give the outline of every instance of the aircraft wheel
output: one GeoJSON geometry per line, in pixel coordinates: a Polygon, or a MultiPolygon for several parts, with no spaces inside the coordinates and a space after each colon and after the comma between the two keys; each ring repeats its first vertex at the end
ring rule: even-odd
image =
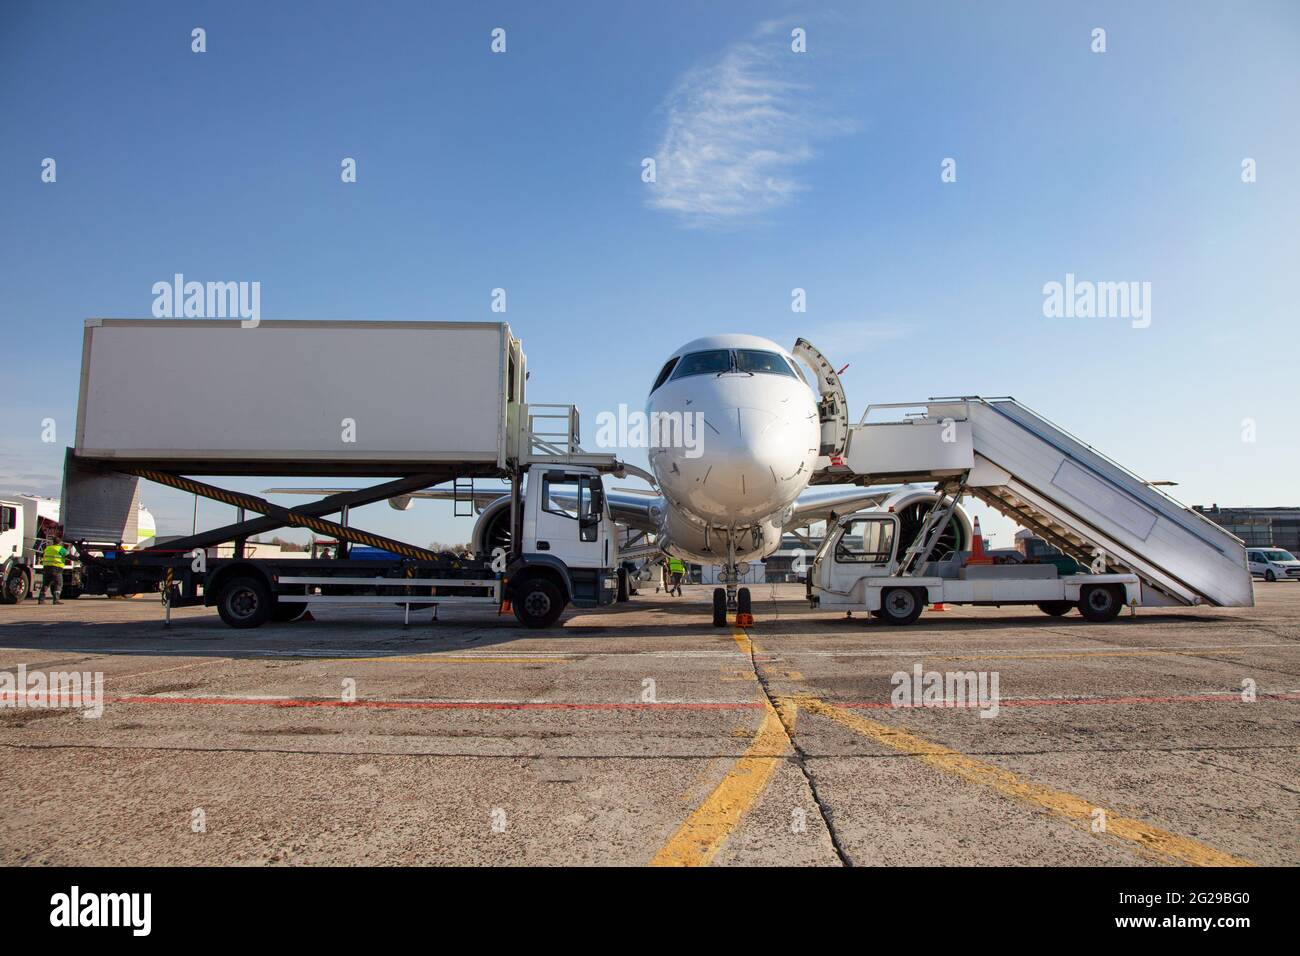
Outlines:
{"type": "Polygon", "coordinates": [[[737,597],[737,610],[738,614],[748,614],[752,613],[752,601],[750,589],[742,587],[738,590],[737,597]]]}
{"type": "Polygon", "coordinates": [[[713,617],[713,626],[718,627],[724,627],[727,623],[727,610],[726,593],[724,588],[714,588],[712,599],[713,617]]]}

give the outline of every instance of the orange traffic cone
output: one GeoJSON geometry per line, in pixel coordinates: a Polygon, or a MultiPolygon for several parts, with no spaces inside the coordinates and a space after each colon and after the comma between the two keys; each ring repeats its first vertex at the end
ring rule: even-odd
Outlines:
{"type": "Polygon", "coordinates": [[[512,613],[512,606],[509,598],[504,598],[499,609],[499,615],[507,613],[512,613]]]}
{"type": "Polygon", "coordinates": [[[968,566],[973,565],[993,565],[993,559],[985,555],[984,540],[981,530],[978,517],[975,517],[973,526],[971,554],[964,563],[968,566]]]}
{"type": "Polygon", "coordinates": [[[937,602],[931,606],[931,611],[941,612],[946,611],[946,605],[942,602],[937,602]]]}

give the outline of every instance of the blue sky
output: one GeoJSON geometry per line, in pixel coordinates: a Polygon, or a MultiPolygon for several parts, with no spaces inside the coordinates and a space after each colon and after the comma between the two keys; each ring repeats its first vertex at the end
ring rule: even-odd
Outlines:
{"type": "MultiPolygon", "coordinates": [[[[1178,480],[1177,496],[1190,503],[1299,504],[1296,406],[1300,181],[1300,11],[1294,3],[811,4],[765,3],[206,4],[9,2],[0,8],[0,311],[9,388],[0,427],[0,491],[57,494],[63,440],[73,435],[82,324],[87,316],[148,316],[153,282],[171,278],[260,281],[263,318],[490,320],[491,289],[507,289],[508,319],[530,355],[530,399],[578,403],[591,438],[597,411],[640,404],[665,355],[704,332],[749,331],[790,344],[802,334],[842,365],[852,407],[953,394],[1012,394],[1146,477],[1178,480]],[[1151,282],[1151,326],[1137,329],[1125,318],[1044,318],[1042,286],[1070,273],[1087,280],[1151,282]],[[658,159],[658,183],[641,182],[642,158],[658,159]],[[340,161],[357,159],[358,182],[340,183],[340,161]],[[58,446],[39,440],[47,416],[60,426],[58,446]],[[807,53],[790,52],[791,28],[807,30],[807,53]],[[207,30],[207,53],[190,52],[193,27],[207,30]],[[793,288],[807,290],[808,312],[790,312],[793,288]],[[492,28],[506,29],[506,53],[490,53],[492,28]],[[43,158],[56,158],[57,183],[40,182],[43,158]],[[940,182],[940,163],[955,158],[957,182],[940,182]],[[1256,160],[1257,182],[1241,182],[1242,159],[1256,160]],[[1106,29],[1106,53],[1091,52],[1095,27],[1106,29]],[[1242,441],[1243,420],[1255,422],[1255,442],[1242,441]]],[[[427,504],[401,515],[381,505],[356,515],[375,530],[418,541],[468,538],[446,506],[427,504]]],[[[166,533],[189,529],[189,498],[147,485],[144,496],[166,533]]],[[[229,508],[203,504],[200,523],[228,522],[229,508]]]]}

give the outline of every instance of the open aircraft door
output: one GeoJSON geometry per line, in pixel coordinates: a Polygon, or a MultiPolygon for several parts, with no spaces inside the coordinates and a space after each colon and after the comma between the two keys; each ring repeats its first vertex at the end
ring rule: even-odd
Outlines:
{"type": "Polygon", "coordinates": [[[848,438],[849,428],[846,397],[838,375],[834,368],[814,346],[803,338],[798,338],[791,353],[805,363],[816,374],[819,399],[818,406],[821,428],[818,470],[841,464],[848,438]]]}

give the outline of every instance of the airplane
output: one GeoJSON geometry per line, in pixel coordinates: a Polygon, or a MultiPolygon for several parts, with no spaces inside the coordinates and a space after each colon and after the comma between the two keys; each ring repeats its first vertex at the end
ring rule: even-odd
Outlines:
{"type": "MultiPolygon", "coordinates": [[[[738,584],[753,562],[778,551],[784,532],[872,506],[899,514],[903,536],[913,534],[938,496],[934,490],[912,485],[872,490],[857,486],[812,490],[812,483],[833,480],[829,466],[837,463],[848,434],[845,394],[835,370],[811,344],[800,338],[790,352],[768,339],[746,334],[724,334],[695,339],[676,350],[663,365],[647,396],[650,442],[647,459],[659,491],[629,488],[605,490],[611,517],[646,542],[640,553],[662,552],[687,562],[719,566],[722,586],[713,591],[713,624],[723,627],[729,608],[752,619],[750,590],[738,584]],[[811,383],[801,361],[813,374],[811,383]]],[[[491,554],[496,547],[510,548],[510,501],[507,492],[475,489],[474,504],[480,511],[470,545],[476,553],[491,554]]],[[[961,550],[971,539],[970,521],[959,508],[936,551],[961,550]]],[[[452,499],[453,488],[430,488],[390,500],[390,506],[405,511],[415,498],[452,499]]],[[[267,494],[333,494],[345,488],[272,488],[267,494]]]]}

